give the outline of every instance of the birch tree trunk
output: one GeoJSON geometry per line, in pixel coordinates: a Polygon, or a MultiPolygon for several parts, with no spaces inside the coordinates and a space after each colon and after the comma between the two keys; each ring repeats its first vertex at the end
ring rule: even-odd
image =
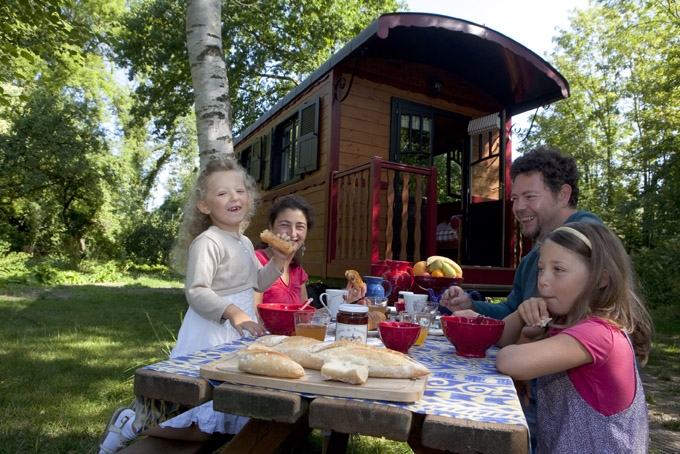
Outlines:
{"type": "Polygon", "coordinates": [[[229,99],[228,81],[221,39],[221,0],[188,0],[186,14],[186,33],[189,59],[194,93],[200,163],[202,169],[213,154],[233,154],[233,140],[231,128],[231,107],[229,99]]]}

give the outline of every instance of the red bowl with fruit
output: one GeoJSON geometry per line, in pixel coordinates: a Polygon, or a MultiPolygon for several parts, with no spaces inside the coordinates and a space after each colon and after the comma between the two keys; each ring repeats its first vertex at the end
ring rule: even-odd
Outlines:
{"type": "MultiPolygon", "coordinates": [[[[291,336],[295,336],[295,326],[294,313],[301,310],[302,304],[262,303],[257,306],[259,315],[266,329],[272,334],[291,336]]],[[[316,308],[309,306],[302,310],[304,311],[315,312],[316,308]]]]}
{"type": "Polygon", "coordinates": [[[457,316],[442,316],[440,320],[443,332],[446,337],[456,349],[455,353],[460,356],[482,358],[486,356],[486,351],[499,340],[504,328],[504,321],[482,316],[475,317],[457,316]]]}
{"type": "Polygon", "coordinates": [[[441,296],[445,290],[454,285],[460,286],[463,281],[463,277],[440,277],[428,275],[416,275],[414,278],[415,284],[421,289],[429,293],[431,301],[437,302],[440,300],[441,296]]]}

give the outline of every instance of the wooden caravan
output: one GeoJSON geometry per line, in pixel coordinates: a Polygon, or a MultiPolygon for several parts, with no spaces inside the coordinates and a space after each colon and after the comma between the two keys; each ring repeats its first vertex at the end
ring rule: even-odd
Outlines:
{"type": "Polygon", "coordinates": [[[511,212],[509,168],[511,163],[510,130],[511,116],[569,97],[568,83],[553,67],[522,45],[490,29],[461,19],[421,13],[398,13],[382,15],[345,46],[236,139],[235,153],[261,186],[264,204],[247,233],[254,239],[265,226],[265,208],[279,196],[297,192],[315,207],[317,220],[306,241],[305,268],[313,277],[341,277],[348,267],[368,276],[372,265],[384,260],[418,261],[434,254],[450,256],[464,265],[465,286],[508,292],[519,258],[529,250],[523,244],[511,212]]]}

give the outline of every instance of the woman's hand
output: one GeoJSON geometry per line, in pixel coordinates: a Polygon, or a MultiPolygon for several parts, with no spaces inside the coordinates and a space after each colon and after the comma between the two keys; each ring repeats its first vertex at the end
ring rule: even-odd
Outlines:
{"type": "Polygon", "coordinates": [[[365,297],[367,291],[367,287],[364,282],[359,289],[354,288],[350,283],[348,283],[346,289],[348,291],[347,302],[352,303],[365,297]]]}

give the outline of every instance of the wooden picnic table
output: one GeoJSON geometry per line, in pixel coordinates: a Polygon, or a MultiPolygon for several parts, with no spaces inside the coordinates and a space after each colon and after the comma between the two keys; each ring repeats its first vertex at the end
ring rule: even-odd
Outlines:
{"type": "MultiPolygon", "coordinates": [[[[490,348],[486,358],[466,358],[455,355],[455,349],[444,337],[430,335],[423,345],[411,347],[409,355],[427,366],[431,371],[423,397],[416,402],[406,403],[330,397],[211,381],[198,375],[201,366],[221,359],[247,346],[252,340],[244,339],[138,369],[135,373],[134,391],[137,396],[164,400],[195,407],[212,399],[215,410],[250,417],[250,421],[225,447],[223,453],[242,452],[272,453],[287,441],[299,439],[313,429],[332,432],[326,453],[344,452],[349,434],[359,434],[384,438],[408,443],[415,453],[459,452],[512,453],[526,454],[528,450],[528,428],[512,380],[495,369],[496,348],[490,348]]],[[[369,343],[382,346],[378,338],[370,338],[369,343]]]]}

